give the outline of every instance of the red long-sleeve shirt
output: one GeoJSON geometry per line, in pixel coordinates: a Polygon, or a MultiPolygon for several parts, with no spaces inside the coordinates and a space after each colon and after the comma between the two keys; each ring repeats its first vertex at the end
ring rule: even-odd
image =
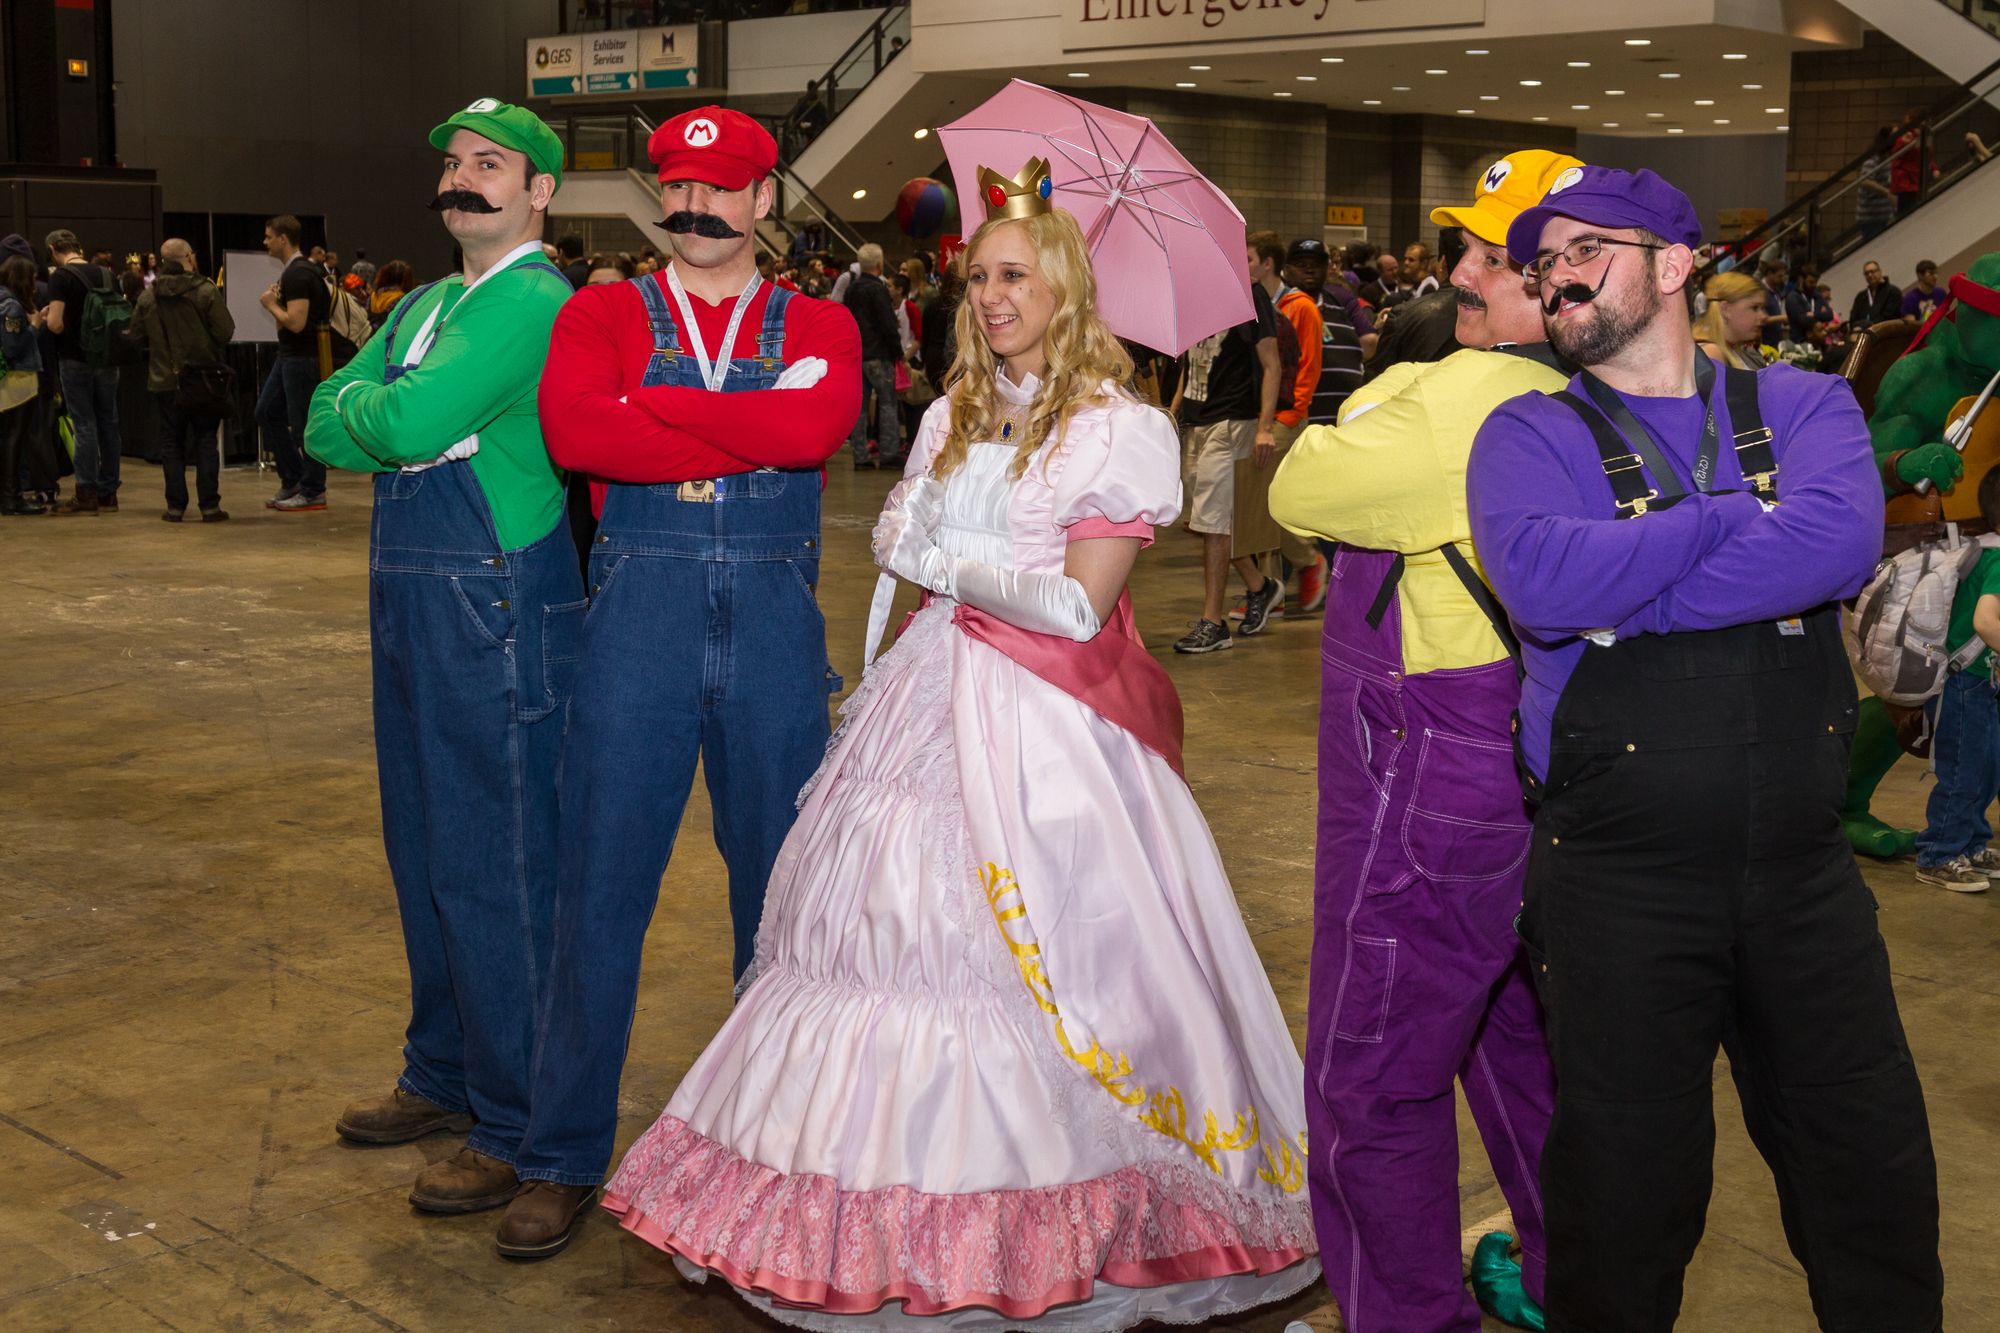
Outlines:
{"type": "MultiPolygon", "coordinates": [[[[722,477],[769,467],[794,470],[820,466],[847,439],[860,409],[860,339],[854,320],[845,308],[826,301],[794,295],[785,314],[784,360],[789,364],[814,355],[828,361],[826,375],[813,388],[712,393],[701,386],[641,386],[654,346],[642,296],[629,282],[584,287],[565,303],[556,320],[537,399],[548,453],[560,466],[590,476],[594,509],[601,514],[606,482],[654,484],[722,477]]],[[[712,356],[724,338],[735,297],[713,305],[690,291],[689,301],[712,356]]],[[[766,282],[747,305],[731,355],[753,358],[772,286],[766,282]]],[[[664,293],[685,355],[691,345],[670,292],[664,293]]],[[[665,286],[663,272],[648,278],[665,286]]]]}

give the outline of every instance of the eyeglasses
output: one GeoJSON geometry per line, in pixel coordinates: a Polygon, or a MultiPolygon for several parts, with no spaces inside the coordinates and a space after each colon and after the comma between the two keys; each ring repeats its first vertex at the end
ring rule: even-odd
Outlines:
{"type": "Polygon", "coordinates": [[[1526,274],[1537,283],[1545,279],[1553,269],[1558,257],[1574,269],[1580,269],[1595,260],[1607,244],[1654,250],[1666,248],[1662,245],[1594,235],[1586,235],[1575,239],[1559,250],[1539,253],[1525,265],[1526,274]]]}

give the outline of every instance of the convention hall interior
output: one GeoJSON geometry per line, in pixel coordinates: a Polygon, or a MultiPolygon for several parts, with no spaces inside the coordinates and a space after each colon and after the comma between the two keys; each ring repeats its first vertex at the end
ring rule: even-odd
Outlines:
{"type": "MultiPolygon", "coordinates": [[[[1933,1292],[1912,1333],[2000,1326],[2000,891],[1988,820],[2000,791],[2000,726],[1985,635],[2000,643],[2000,537],[2000,433],[1978,425],[1999,378],[2000,103],[2000,2],[1955,0],[11,0],[0,6],[0,811],[0,1178],[0,1326],[10,1330],[1069,1329],[1878,1331],[1859,1311],[1898,1281],[1933,1292]],[[1497,341],[1467,342],[1480,255],[1550,329],[1607,290],[1591,266],[1684,278],[1703,402],[1774,406],[1814,394],[1864,495],[1844,532],[1737,579],[1746,617],[1654,627],[1527,618],[1550,599],[1484,548],[1470,577],[1491,402],[1400,391],[1497,341]],[[1831,876],[1862,909],[1860,961],[1774,981],[1763,958],[1823,923],[1750,893],[1691,1085],[1622,1103],[1625,1157],[1585,1169],[1580,1126],[1615,1119],[1588,1072],[1669,1057],[1598,1033],[1530,904],[1579,842],[1635,839],[1589,911],[1736,857],[1756,883],[1831,876]],[[1588,679],[1641,715],[1656,696],[1710,718],[1753,696],[1716,776],[1566,824],[1523,735],[1576,723],[1581,661],[1740,633],[1754,619],[1776,652],[1832,661],[1839,716],[1805,742],[1768,741],[1785,701],[1644,656],[1588,679]],[[1056,352],[1012,353],[991,295],[1021,275],[966,242],[1083,208],[1101,322],[1126,348],[1115,404],[1052,417],[1017,397],[1016,365],[1067,386],[1056,352]],[[1545,1072],[1535,1132],[1498,1134],[1480,1012],[1429,1092],[1413,1092],[1432,930],[1499,883],[1489,936],[1545,1072]],[[1064,519],[1082,473],[978,470],[1045,429],[1174,460],[1159,502],[1064,519]],[[1427,648],[1470,633],[1501,703],[1488,741],[1368,712],[1427,648]],[[1450,535],[1402,547],[1305,521],[1305,466],[1365,428],[1408,453],[1318,475],[1313,494],[1399,532],[1415,501],[1352,499],[1371,479],[1429,477],[1450,535]],[[1765,1088],[1793,1042],[1827,1059],[1879,1039],[1922,1087],[1915,1110],[1836,1116],[1813,1075],[1765,1088]],[[1037,621],[989,607],[935,525],[1019,554],[1056,543],[1037,621]],[[893,994],[786,959],[923,953],[940,989],[895,1019],[893,994]],[[554,1085],[601,1106],[609,1162],[544,1151],[554,1085]],[[1402,1154],[1446,1165],[1439,1207],[1364,1201],[1402,1154]],[[736,351],[708,345],[678,274],[725,251],[751,285],[695,295],[736,351]],[[1395,602],[1404,652],[1358,687],[1339,673],[1395,602]],[[736,465],[647,474],[622,424],[736,465]],[[452,338],[460,380],[499,406],[410,405],[452,338]],[[818,417],[660,406],[728,390],[779,401],[794,384],[818,417]],[[1003,975],[1005,1039],[956,1014],[985,959],[1003,975]],[[1228,364],[1246,393],[1216,472],[1204,411],[1228,364]],[[805,526],[731,536],[730,512],[782,493],[805,526]],[[473,1084],[485,1063],[513,1069],[525,1129],[473,1084]],[[1547,214],[1615,233],[1583,248],[1513,226],[1547,214]],[[1131,1140],[1140,1186],[1071,1186],[1131,1140]],[[491,720],[473,697],[474,649],[509,673],[491,720]],[[1179,1224],[1216,1231],[1189,1253],[1133,1254],[1179,1224]],[[471,517],[414,519],[423,490],[472,497],[471,517]],[[1816,574],[1815,610],[1743,590],[1816,574]],[[517,621],[532,566],[573,589],[517,621]],[[1461,222],[1548,172],[1488,236],[1461,222]],[[1425,1306],[1410,1275],[1442,1247],[1446,1290],[1425,1306]],[[1115,547],[1129,600],[1079,572],[1115,547]],[[1638,1129],[1673,1102],[1696,1148],[1638,1129]],[[1102,1240],[1064,1283],[1024,1271],[1102,1240]],[[1460,619],[1423,630],[1418,597],[1450,594],[1460,619]],[[994,397],[969,428],[943,409],[975,388],[994,397]],[[418,453],[392,447],[420,419],[450,431],[418,453]],[[777,348],[803,327],[828,330],[812,361],[777,348]],[[979,476],[1017,498],[965,517],[979,476]],[[1095,868],[1038,886],[1034,865],[1095,868]],[[879,745],[895,772],[853,777],[879,745]],[[1362,890],[1379,856],[1408,869],[1362,890]],[[1770,1015],[1837,1014],[1801,1032],[1770,1015]]],[[[1775,494],[1644,496],[1621,529],[1667,530],[1696,511],[1771,524],[1813,501],[1725,423],[1723,467],[1777,476],[1775,494]]],[[[1575,587],[1631,574],[1582,542],[1555,560],[1575,587]]],[[[1569,417],[1591,501],[1614,518],[1590,436],[1569,417]]]]}

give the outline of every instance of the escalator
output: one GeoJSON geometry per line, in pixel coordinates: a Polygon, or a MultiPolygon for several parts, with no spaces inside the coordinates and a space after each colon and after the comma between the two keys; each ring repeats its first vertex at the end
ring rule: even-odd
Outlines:
{"type": "Polygon", "coordinates": [[[2000,147],[2000,58],[1991,61],[1910,125],[1899,127],[1899,138],[1884,156],[1864,152],[1740,240],[1717,248],[1716,263],[1747,262],[1752,255],[1781,254],[1794,267],[1807,257],[1817,262],[1825,282],[1839,293],[1860,289],[1862,264],[1875,259],[1892,275],[1908,275],[1920,259],[1934,259],[1947,274],[1964,267],[1969,257],[2000,247],[2000,147]],[[1867,202],[1871,193],[1887,209],[1892,184],[1916,183],[1914,198],[1896,199],[1892,219],[1874,220],[1867,202]]]}

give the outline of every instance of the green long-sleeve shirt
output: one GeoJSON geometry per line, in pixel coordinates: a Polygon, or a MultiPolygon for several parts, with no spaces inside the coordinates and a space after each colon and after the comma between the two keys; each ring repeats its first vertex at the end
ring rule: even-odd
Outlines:
{"type": "Polygon", "coordinates": [[[504,269],[490,273],[469,292],[458,274],[409,299],[386,357],[380,332],[314,393],[306,433],[306,451],[331,467],[379,473],[436,459],[455,444],[476,433],[479,451],[467,461],[492,510],[501,549],[520,549],[547,535],[560,519],[564,507],[563,475],[547,455],[537,411],[537,391],[555,317],[572,288],[559,274],[525,266],[541,260],[540,250],[526,251],[504,269]],[[422,359],[391,383],[384,383],[386,361],[403,362],[435,312],[442,325],[422,359]]]}

